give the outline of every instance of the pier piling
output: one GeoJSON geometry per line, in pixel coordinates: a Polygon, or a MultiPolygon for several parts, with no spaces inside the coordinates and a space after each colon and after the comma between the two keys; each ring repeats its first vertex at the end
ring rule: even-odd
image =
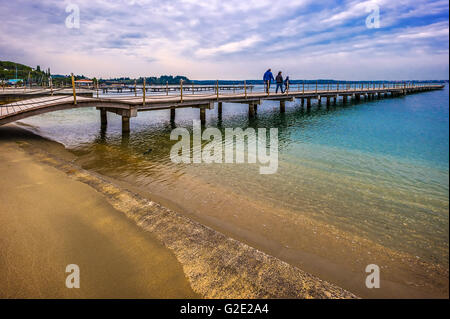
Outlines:
{"type": "Polygon", "coordinates": [[[206,111],[205,107],[200,107],[200,121],[203,126],[206,122],[206,111]]]}
{"type": "Polygon", "coordinates": [[[285,102],[284,100],[280,100],[280,113],[285,113],[285,102]]]}
{"type": "Polygon", "coordinates": [[[249,108],[249,118],[253,118],[255,115],[255,106],[253,102],[252,102],[248,104],[249,108]]]}
{"type": "Polygon", "coordinates": [[[128,116],[122,116],[122,134],[129,134],[130,132],[130,117],[128,116]]]}
{"type": "Polygon", "coordinates": [[[107,124],[107,113],[106,109],[102,108],[100,110],[101,123],[101,127],[104,128],[106,128],[107,124]]]}

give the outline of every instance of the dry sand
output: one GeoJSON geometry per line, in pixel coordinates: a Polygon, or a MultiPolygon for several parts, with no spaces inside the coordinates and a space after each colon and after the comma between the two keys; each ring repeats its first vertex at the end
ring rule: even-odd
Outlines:
{"type": "Polygon", "coordinates": [[[63,172],[53,167],[38,162],[22,150],[16,142],[0,141],[0,298],[185,298],[198,297],[191,288],[181,266],[171,251],[165,247],[149,233],[144,231],[111,206],[103,196],[84,183],[71,179],[63,172]],[[66,276],[65,269],[68,264],[77,264],[80,268],[80,289],[69,289],[65,287],[66,276]]]}

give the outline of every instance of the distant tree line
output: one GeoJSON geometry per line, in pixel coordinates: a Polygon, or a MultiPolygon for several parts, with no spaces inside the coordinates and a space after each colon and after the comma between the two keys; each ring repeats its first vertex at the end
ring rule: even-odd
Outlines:
{"type": "MultiPolygon", "coordinates": [[[[54,86],[67,85],[71,85],[71,75],[50,74],[50,67],[43,71],[40,65],[38,65],[34,68],[22,64],[9,61],[0,61],[0,80],[5,82],[11,79],[21,79],[23,82],[18,82],[19,85],[24,83],[28,85],[35,84],[39,85],[48,84],[50,76],[54,86]]],[[[174,84],[179,84],[181,79],[186,84],[190,84],[193,82],[184,76],[163,75],[159,77],[145,77],[146,84],[150,85],[155,84],[155,85],[174,84]]],[[[144,78],[142,77],[136,79],[128,77],[120,77],[116,78],[98,79],[99,84],[106,83],[115,83],[134,84],[135,80],[137,84],[143,84],[144,78]]],[[[89,79],[83,75],[74,75],[74,80],[89,79]]],[[[94,83],[97,83],[97,78],[93,78],[94,83]]]]}
{"type": "Polygon", "coordinates": [[[0,79],[6,81],[10,79],[20,79],[25,82],[39,82],[47,79],[50,73],[50,68],[43,72],[39,65],[34,69],[28,66],[21,64],[13,62],[7,61],[0,61],[0,79]]]}
{"type": "MultiPolygon", "coordinates": [[[[186,84],[190,84],[193,82],[184,76],[170,76],[164,75],[159,77],[145,77],[146,85],[163,85],[167,83],[170,84],[179,84],[181,79],[186,84]]],[[[105,84],[122,84],[133,85],[136,80],[136,84],[142,85],[144,81],[144,77],[136,78],[136,79],[128,77],[106,78],[101,78],[97,79],[95,77],[91,79],[94,83],[105,84]]],[[[63,83],[66,85],[71,85],[71,75],[52,75],[52,79],[54,84],[59,83],[63,83]]],[[[89,79],[83,75],[74,75],[74,80],[89,79]]]]}
{"type": "MultiPolygon", "coordinates": [[[[170,84],[179,84],[182,79],[184,84],[190,84],[193,82],[184,76],[181,76],[163,75],[159,77],[145,77],[146,84],[151,85],[163,85],[167,83],[170,84]]],[[[137,84],[143,84],[144,76],[136,79],[127,77],[121,77],[119,78],[112,78],[106,79],[100,78],[98,83],[117,83],[132,84],[136,81],[137,84]]]]}

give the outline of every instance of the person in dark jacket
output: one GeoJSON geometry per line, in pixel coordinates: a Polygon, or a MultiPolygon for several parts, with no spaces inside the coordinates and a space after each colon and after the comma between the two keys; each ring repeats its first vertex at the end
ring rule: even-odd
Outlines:
{"type": "Polygon", "coordinates": [[[274,78],[270,68],[264,74],[263,79],[265,87],[267,94],[270,88],[271,81],[274,81],[274,78]]]}
{"type": "Polygon", "coordinates": [[[289,83],[290,81],[289,76],[286,76],[285,80],[284,81],[285,91],[288,92],[289,90],[289,83]]]}
{"type": "Polygon", "coordinates": [[[277,76],[276,77],[276,93],[278,93],[278,89],[280,88],[281,89],[281,93],[284,93],[283,86],[283,80],[282,73],[283,72],[279,71],[277,76]]]}

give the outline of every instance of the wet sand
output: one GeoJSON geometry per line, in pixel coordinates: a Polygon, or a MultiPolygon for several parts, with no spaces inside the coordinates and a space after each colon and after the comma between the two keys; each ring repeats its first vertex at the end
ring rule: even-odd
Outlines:
{"type": "Polygon", "coordinates": [[[0,298],[181,298],[186,297],[231,298],[355,298],[353,294],[305,272],[300,269],[190,219],[90,172],[81,169],[73,164],[74,157],[59,144],[46,140],[13,125],[0,128],[0,175],[2,179],[0,186],[0,202],[5,203],[0,211],[0,298]],[[69,264],[79,264],[81,272],[81,289],[67,289],[65,285],[65,267],[69,264]],[[44,150],[52,147],[52,156],[44,150]]]}

